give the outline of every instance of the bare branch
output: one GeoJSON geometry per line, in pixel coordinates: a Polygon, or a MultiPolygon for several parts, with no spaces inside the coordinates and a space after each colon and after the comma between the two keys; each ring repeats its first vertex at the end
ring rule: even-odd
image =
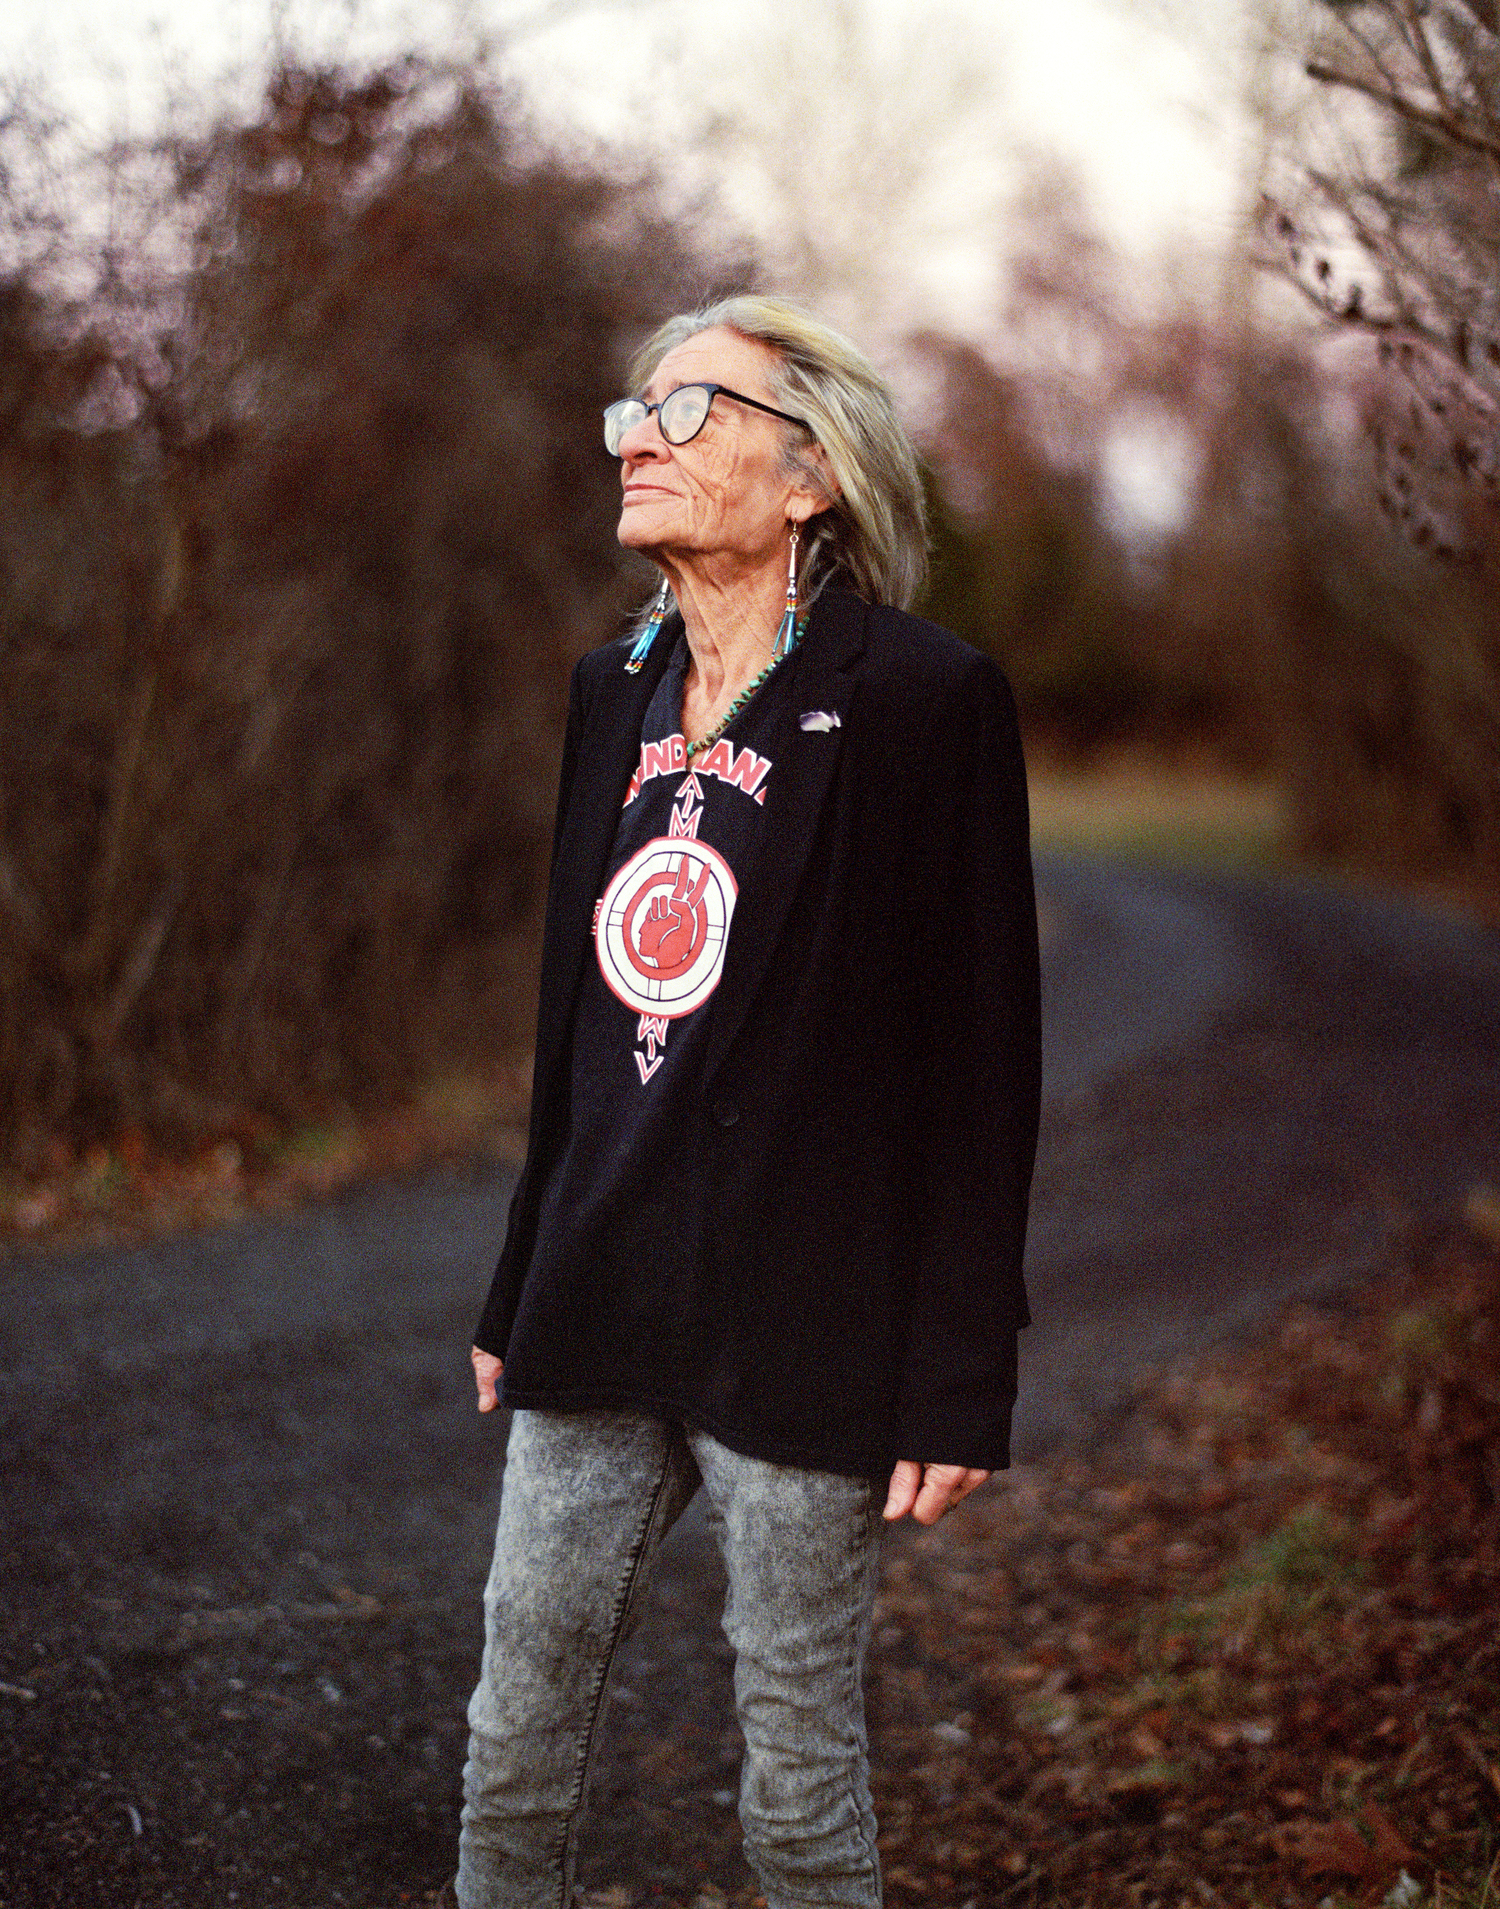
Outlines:
{"type": "Polygon", "coordinates": [[[1450,0],[1450,4],[1462,8],[1480,30],[1494,38],[1495,30],[1492,9],[1481,10],[1474,0],[1450,0]]]}
{"type": "Polygon", "coordinates": [[[1492,104],[1500,57],[1492,9],[1482,15],[1470,0],[1430,7],[1421,0],[1374,0],[1355,23],[1336,8],[1346,41],[1338,55],[1307,60],[1309,78],[1369,100],[1400,129],[1417,130],[1439,150],[1438,162],[1402,166],[1399,148],[1380,163],[1352,150],[1324,172],[1303,161],[1303,176],[1338,224],[1334,250],[1313,250],[1285,213],[1278,223],[1289,254],[1284,271],[1325,325],[1379,337],[1380,359],[1400,384],[1369,384],[1370,424],[1383,476],[1380,504],[1412,544],[1448,561],[1475,556],[1489,534],[1472,514],[1475,502],[1494,508],[1500,467],[1500,308],[1492,269],[1500,238],[1500,118],[1492,104]],[[1358,253],[1347,274],[1333,266],[1341,246],[1358,253]]]}
{"type": "Polygon", "coordinates": [[[1403,324],[1422,335],[1478,387],[1484,389],[1449,331],[1440,329],[1418,313],[1405,295],[1391,260],[1421,287],[1436,312],[1457,313],[1464,318],[1462,293],[1450,279],[1436,273],[1407,245],[1393,226],[1378,231],[1361,216],[1353,196],[1331,177],[1310,170],[1309,177],[1345,217],[1372,264],[1380,271],[1386,295],[1399,310],[1403,324]]]}
{"type": "Polygon", "coordinates": [[[1363,218],[1352,196],[1334,178],[1310,169],[1309,179],[1336,208],[1348,222],[1370,261],[1380,273],[1386,298],[1397,309],[1403,321],[1416,322],[1416,315],[1411,309],[1404,290],[1387,254],[1392,253],[1419,278],[1423,272],[1418,261],[1404,257],[1400,241],[1390,231],[1378,232],[1363,218]]]}
{"type": "Polygon", "coordinates": [[[1420,52],[1413,39],[1409,24],[1402,10],[1401,0],[1375,0],[1378,11],[1389,20],[1400,43],[1413,58],[1420,61],[1420,52]]]}
{"type": "Polygon", "coordinates": [[[1415,0],[1400,0],[1401,13],[1406,23],[1413,47],[1434,95],[1442,109],[1451,115],[1457,110],[1449,96],[1433,53],[1430,40],[1415,0]]]}
{"type": "Polygon", "coordinates": [[[1285,274],[1288,281],[1318,313],[1328,321],[1330,329],[1344,328],[1350,325],[1373,334],[1385,333],[1404,328],[1405,321],[1400,316],[1389,314],[1372,314],[1359,309],[1351,313],[1346,304],[1337,303],[1332,295],[1309,283],[1294,269],[1285,274]]]}
{"type": "MultiPolygon", "coordinates": [[[[1395,265],[1422,288],[1434,313],[1452,313],[1461,298],[1456,287],[1433,273],[1393,230],[1377,231],[1362,218],[1351,196],[1335,181],[1315,172],[1308,176],[1346,218],[1371,264],[1381,275],[1383,291],[1392,309],[1388,314],[1367,313],[1361,306],[1343,315],[1366,330],[1400,330],[1423,343],[1458,370],[1470,395],[1468,402],[1480,401],[1488,412],[1500,407],[1500,392],[1491,391],[1482,370],[1476,370],[1453,330],[1419,311],[1407,295],[1395,265]]],[[[1321,308],[1335,314],[1339,309],[1331,294],[1321,300],[1321,308]]]]}
{"type": "Polygon", "coordinates": [[[1402,117],[1425,128],[1458,148],[1482,153],[1492,159],[1500,159],[1500,140],[1433,109],[1421,105],[1397,91],[1392,92],[1375,83],[1316,61],[1309,61],[1304,68],[1309,77],[1320,82],[1360,93],[1402,117]]]}
{"type": "Polygon", "coordinates": [[[1350,19],[1340,19],[1341,30],[1360,47],[1393,94],[1399,92],[1401,83],[1399,77],[1386,62],[1373,40],[1369,39],[1350,19]]]}
{"type": "MultiPolygon", "coordinates": [[[[1450,0],[1450,5],[1462,8],[1469,24],[1469,31],[1483,37],[1487,46],[1488,62],[1492,71],[1500,67],[1500,38],[1496,32],[1496,21],[1493,5],[1484,15],[1472,0],[1450,0]]],[[[1470,71],[1472,105],[1485,125],[1500,136],[1500,119],[1492,100],[1492,89],[1476,79],[1470,71]]]]}

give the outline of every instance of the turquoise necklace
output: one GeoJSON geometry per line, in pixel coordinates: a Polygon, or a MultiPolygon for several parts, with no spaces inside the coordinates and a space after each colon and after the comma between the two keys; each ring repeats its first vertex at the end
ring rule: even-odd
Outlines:
{"type": "Polygon", "coordinates": [[[793,643],[777,653],[733,700],[715,726],[703,736],[686,747],[686,761],[689,766],[695,757],[713,746],[722,736],[733,719],[755,694],[796,642],[800,642],[805,634],[808,618],[805,613],[796,623],[793,643]]]}

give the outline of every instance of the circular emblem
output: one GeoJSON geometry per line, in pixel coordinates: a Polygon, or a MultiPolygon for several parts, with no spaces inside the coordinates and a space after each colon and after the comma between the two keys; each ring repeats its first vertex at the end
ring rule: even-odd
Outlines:
{"type": "Polygon", "coordinates": [[[608,883],[600,904],[595,937],[597,961],[606,984],[621,1001],[638,1012],[669,1019],[687,1015],[706,1000],[718,983],[738,888],[728,862],[714,848],[693,838],[653,838],[626,862],[608,883]]]}

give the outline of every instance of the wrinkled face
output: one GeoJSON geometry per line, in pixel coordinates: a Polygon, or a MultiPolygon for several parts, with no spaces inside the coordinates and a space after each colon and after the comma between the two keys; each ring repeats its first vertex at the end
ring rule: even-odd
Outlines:
{"type": "MultiPolygon", "coordinates": [[[[704,428],[687,444],[672,446],[662,437],[655,412],[626,433],[620,444],[623,498],[618,534],[620,543],[671,564],[708,561],[716,570],[751,571],[768,562],[785,563],[787,520],[805,521],[822,502],[803,480],[785,475],[783,452],[791,426],[722,395],[715,396],[704,428]]],[[[681,385],[699,382],[719,383],[769,404],[778,403],[769,382],[775,355],[764,345],[723,327],[702,332],[667,352],[641,395],[653,404],[681,385]]]]}

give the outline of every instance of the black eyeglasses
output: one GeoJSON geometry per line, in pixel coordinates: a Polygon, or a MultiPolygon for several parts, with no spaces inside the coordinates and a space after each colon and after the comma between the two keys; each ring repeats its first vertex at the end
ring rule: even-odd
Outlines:
{"type": "Polygon", "coordinates": [[[706,424],[714,397],[718,394],[808,430],[805,421],[722,385],[710,383],[695,383],[677,387],[655,405],[638,398],[624,398],[609,405],[603,413],[604,442],[610,454],[617,457],[624,435],[656,411],[662,436],[669,443],[677,447],[692,440],[706,424]]]}

